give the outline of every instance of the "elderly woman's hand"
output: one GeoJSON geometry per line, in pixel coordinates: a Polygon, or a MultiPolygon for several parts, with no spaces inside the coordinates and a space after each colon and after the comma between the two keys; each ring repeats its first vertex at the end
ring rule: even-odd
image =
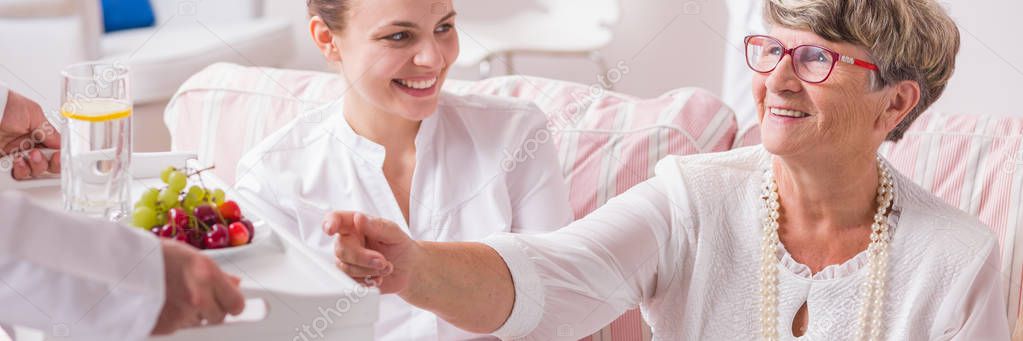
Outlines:
{"type": "Polygon", "coordinates": [[[329,236],[337,235],[335,246],[336,264],[338,268],[364,285],[376,287],[383,293],[399,293],[407,287],[413,271],[419,268],[415,263],[421,259],[422,248],[414,241],[396,224],[385,219],[368,216],[360,213],[339,211],[330,213],[326,216],[323,224],[324,232],[329,236]]]}
{"type": "Polygon", "coordinates": [[[59,149],[61,140],[58,132],[46,119],[40,106],[31,100],[11,91],[9,95],[3,118],[0,122],[0,148],[2,148],[2,156],[8,156],[12,158],[10,163],[1,164],[5,170],[10,170],[15,179],[23,180],[39,177],[47,173],[60,173],[60,153],[58,152],[49,157],[36,148],[48,148],[59,149]]]}

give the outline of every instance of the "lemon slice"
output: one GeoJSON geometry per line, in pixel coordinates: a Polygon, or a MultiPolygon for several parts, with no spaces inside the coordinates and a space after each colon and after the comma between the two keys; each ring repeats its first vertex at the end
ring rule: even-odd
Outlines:
{"type": "Polygon", "coordinates": [[[126,102],[113,100],[92,99],[88,100],[79,100],[72,102],[65,103],[62,107],[61,114],[70,119],[92,122],[102,122],[126,118],[132,116],[132,105],[126,102]]]}

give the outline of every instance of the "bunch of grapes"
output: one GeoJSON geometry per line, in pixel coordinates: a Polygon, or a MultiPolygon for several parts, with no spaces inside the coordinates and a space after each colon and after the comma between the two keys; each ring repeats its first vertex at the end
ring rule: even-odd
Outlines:
{"type": "Polygon", "coordinates": [[[220,189],[211,190],[195,184],[185,191],[189,175],[184,171],[171,166],[161,172],[161,179],[167,186],[161,189],[153,188],[147,189],[136,203],[132,216],[132,223],[137,227],[150,231],[160,237],[174,239],[201,249],[216,249],[247,244],[251,242],[254,232],[254,228],[251,222],[244,218],[238,205],[233,201],[225,201],[225,192],[220,189]]]}

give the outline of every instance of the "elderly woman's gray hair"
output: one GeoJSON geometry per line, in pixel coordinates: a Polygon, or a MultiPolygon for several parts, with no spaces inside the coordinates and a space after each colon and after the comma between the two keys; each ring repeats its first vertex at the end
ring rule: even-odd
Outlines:
{"type": "Polygon", "coordinates": [[[887,140],[898,141],[916,118],[939,98],[954,70],[956,58],[960,44],[960,35],[956,24],[936,1],[928,0],[766,0],[765,17],[769,24],[790,28],[809,30],[829,41],[850,43],[865,47],[879,70],[874,83],[877,89],[905,80],[915,81],[919,84],[921,92],[920,102],[888,136],[887,140]]]}

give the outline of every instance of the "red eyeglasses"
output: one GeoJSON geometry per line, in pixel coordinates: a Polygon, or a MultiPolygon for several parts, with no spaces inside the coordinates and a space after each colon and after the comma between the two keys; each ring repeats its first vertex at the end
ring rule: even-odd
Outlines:
{"type": "Polygon", "coordinates": [[[878,67],[874,64],[837,53],[826,48],[814,45],[800,45],[788,50],[779,40],[772,37],[763,35],[752,35],[745,38],[746,54],[746,60],[749,67],[759,73],[769,73],[774,71],[785,55],[790,55],[793,69],[798,78],[809,83],[822,83],[830,76],[836,64],[840,61],[844,63],[853,65],[876,71],[878,67]]]}

